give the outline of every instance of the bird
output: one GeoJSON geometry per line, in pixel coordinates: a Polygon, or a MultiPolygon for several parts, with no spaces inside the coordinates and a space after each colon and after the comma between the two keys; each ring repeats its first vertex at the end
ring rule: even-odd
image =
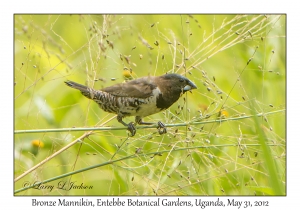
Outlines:
{"type": "MultiPolygon", "coordinates": [[[[191,81],[182,75],[173,73],[171,73],[158,76],[148,76],[113,85],[99,90],[96,90],[69,80],[65,81],[65,84],[70,87],[78,90],[86,97],[96,102],[103,111],[116,114],[118,122],[124,125],[133,137],[136,133],[136,129],[133,122],[127,123],[123,122],[123,118],[131,116],[135,116],[135,123],[141,125],[153,125],[153,122],[144,122],[142,118],[149,116],[167,109],[179,99],[182,94],[193,89],[197,89],[197,86],[191,81]]],[[[157,126],[159,134],[167,133],[165,125],[160,121],[158,121],[157,126]]]]}

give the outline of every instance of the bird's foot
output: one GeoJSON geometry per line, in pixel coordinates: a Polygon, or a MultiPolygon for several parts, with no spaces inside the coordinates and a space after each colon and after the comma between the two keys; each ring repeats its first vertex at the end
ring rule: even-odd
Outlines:
{"type": "Polygon", "coordinates": [[[158,127],[157,128],[160,135],[167,133],[167,130],[165,126],[162,122],[159,121],[158,123],[158,127]]]}
{"type": "Polygon", "coordinates": [[[126,126],[128,126],[127,130],[130,131],[131,135],[132,138],[136,133],[136,128],[134,126],[133,122],[131,122],[126,126]]]}

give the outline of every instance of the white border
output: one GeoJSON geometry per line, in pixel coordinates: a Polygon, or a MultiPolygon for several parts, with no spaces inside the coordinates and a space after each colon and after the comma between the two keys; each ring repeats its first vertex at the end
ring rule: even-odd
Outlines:
{"type": "MultiPolygon", "coordinates": [[[[287,166],[287,197],[235,197],[239,200],[269,200],[272,209],[281,209],[287,207],[291,207],[296,210],[299,205],[299,192],[300,188],[299,181],[299,154],[299,145],[300,139],[296,129],[299,129],[298,120],[300,106],[299,101],[300,68],[299,55],[300,48],[299,43],[300,38],[299,13],[299,7],[296,1],[279,1],[275,0],[251,1],[234,0],[194,1],[187,0],[183,1],[165,1],[159,0],[144,1],[140,0],[130,1],[128,0],[82,1],[75,0],[71,1],[51,0],[53,1],[27,0],[25,1],[8,1],[2,4],[0,21],[1,31],[0,36],[1,80],[0,84],[1,96],[0,104],[1,104],[0,112],[2,133],[1,138],[2,147],[0,157],[1,173],[0,196],[2,209],[32,209],[31,204],[31,197],[14,197],[13,192],[13,78],[13,14],[18,13],[128,13],[217,13],[255,13],[259,14],[270,13],[287,13],[287,114],[287,157],[288,161],[287,166]]],[[[59,199],[57,197],[39,197],[45,200],[59,199]]],[[[194,200],[196,197],[188,197],[184,200],[194,200]]],[[[80,197],[69,197],[70,200],[76,200],[80,197]]],[[[90,197],[91,200],[96,200],[98,197],[90,197]]],[[[212,197],[208,200],[213,200],[217,197],[212,197]]],[[[169,209],[175,207],[162,207],[169,209]]]]}

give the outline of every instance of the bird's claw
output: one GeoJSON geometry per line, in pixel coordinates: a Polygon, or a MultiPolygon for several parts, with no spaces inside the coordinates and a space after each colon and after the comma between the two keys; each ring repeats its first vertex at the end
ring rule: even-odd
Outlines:
{"type": "Polygon", "coordinates": [[[159,121],[158,123],[158,127],[157,128],[160,135],[167,133],[167,130],[165,126],[162,122],[159,121]]]}
{"type": "Polygon", "coordinates": [[[133,136],[136,134],[136,128],[134,126],[133,122],[130,122],[128,125],[128,126],[127,130],[130,131],[132,137],[133,136]]]}

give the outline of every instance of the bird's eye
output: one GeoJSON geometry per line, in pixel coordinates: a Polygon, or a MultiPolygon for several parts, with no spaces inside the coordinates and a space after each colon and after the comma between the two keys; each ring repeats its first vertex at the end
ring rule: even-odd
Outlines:
{"type": "Polygon", "coordinates": [[[178,81],[183,82],[184,82],[184,79],[181,79],[178,81]]]}

